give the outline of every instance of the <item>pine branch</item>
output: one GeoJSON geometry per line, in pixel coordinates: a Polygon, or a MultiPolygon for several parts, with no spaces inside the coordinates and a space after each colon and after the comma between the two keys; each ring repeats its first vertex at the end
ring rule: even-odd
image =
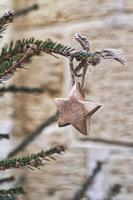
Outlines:
{"type": "Polygon", "coordinates": [[[69,56],[71,51],[75,50],[70,47],[69,46],[60,44],[61,43],[53,42],[53,41],[49,39],[44,41],[42,40],[36,40],[36,39],[32,37],[33,38],[18,40],[15,42],[11,41],[9,45],[5,45],[2,49],[0,57],[0,64],[4,61],[5,61],[10,58],[16,55],[22,55],[24,54],[27,47],[29,47],[29,44],[33,44],[36,45],[37,49],[36,55],[40,55],[41,52],[52,53],[56,53],[65,56],[69,56]]]}
{"type": "MultiPolygon", "coordinates": [[[[21,68],[23,67],[24,63],[26,63],[30,61],[30,57],[31,57],[36,54],[37,47],[35,46],[37,45],[32,44],[28,44],[25,49],[23,53],[24,54],[17,54],[12,57],[8,58],[5,59],[8,59],[4,61],[0,66],[0,79],[1,81],[9,79],[13,74],[16,70],[16,69],[21,68]]],[[[2,62],[2,58],[0,58],[1,63],[2,62]]],[[[3,50],[2,53],[3,55],[3,50]]]]}
{"type": "Polygon", "coordinates": [[[103,163],[99,162],[97,162],[97,164],[93,171],[91,176],[87,178],[87,180],[82,184],[81,189],[80,189],[77,191],[72,199],[73,200],[81,200],[84,196],[86,191],[93,185],[95,178],[97,175],[101,170],[103,163]]]}
{"type": "Polygon", "coordinates": [[[87,61],[91,63],[90,64],[94,65],[94,57],[96,60],[96,56],[99,56],[105,59],[116,59],[123,64],[125,63],[124,60],[122,60],[120,59],[121,55],[120,51],[113,49],[105,49],[94,52],[86,51],[80,50],[82,51],[77,51],[73,48],[67,45],[64,45],[60,43],[54,42],[53,41],[49,39],[44,41],[42,40],[36,40],[36,39],[32,37],[33,38],[18,40],[14,43],[12,40],[9,45],[5,45],[2,49],[0,57],[0,64],[10,58],[16,55],[23,55],[25,52],[25,50],[29,44],[33,44],[36,45],[37,51],[36,50],[36,55],[40,55],[41,52],[44,52],[50,54],[54,53],[57,54],[61,55],[65,57],[73,56],[77,61],[81,61],[84,59],[90,59],[87,61]]]}
{"type": "Polygon", "coordinates": [[[11,42],[9,46],[5,45],[2,49],[0,57],[0,79],[1,81],[9,79],[18,68],[23,68],[24,65],[28,63],[30,63],[31,59],[34,55],[40,55],[41,52],[44,52],[52,55],[52,53],[56,53],[64,56],[68,56],[73,49],[67,46],[65,46],[59,43],[53,42],[51,40],[47,40],[43,42],[42,40],[36,40],[33,38],[29,38],[31,39],[25,39],[16,41],[15,43],[11,42]]]}
{"type": "Polygon", "coordinates": [[[48,126],[52,123],[56,121],[57,119],[57,113],[56,113],[48,119],[36,128],[29,136],[25,137],[23,141],[13,150],[9,153],[8,158],[13,156],[18,153],[18,152],[22,150],[34,140],[41,134],[42,130],[48,126]]]}
{"type": "Polygon", "coordinates": [[[62,153],[63,151],[64,153],[64,147],[60,146],[56,146],[58,147],[52,148],[51,149],[47,151],[43,151],[43,149],[41,152],[29,155],[30,156],[23,156],[21,159],[20,157],[16,158],[11,158],[0,161],[0,170],[3,170],[15,168],[20,168],[25,166],[29,167],[33,167],[36,168],[40,166],[44,166],[44,162],[47,161],[49,161],[50,158],[55,160],[56,159],[52,157],[52,155],[57,153],[58,154],[62,153]]]}
{"type": "Polygon", "coordinates": [[[6,29],[9,23],[11,23],[13,21],[13,17],[14,15],[13,11],[9,11],[5,12],[5,13],[0,19],[0,38],[2,38],[2,35],[1,35],[6,29]]]}
{"type": "Polygon", "coordinates": [[[85,50],[77,51],[67,45],[64,45],[60,43],[54,42],[53,41],[49,39],[45,41],[40,40],[36,40],[33,38],[29,38],[31,39],[27,39],[17,40],[14,44],[13,40],[7,47],[7,45],[3,47],[1,52],[0,59],[0,80],[6,80],[12,76],[15,71],[19,68],[23,68],[23,65],[29,63],[34,55],[40,55],[42,51],[43,52],[47,53],[54,56],[54,54],[58,54],[67,57],[75,58],[79,63],[79,64],[75,69],[75,76],[81,67],[82,69],[82,64],[81,66],[82,61],[86,60],[87,65],[91,65],[94,66],[98,65],[102,58],[103,59],[113,59],[123,64],[125,63],[124,59],[122,58],[121,53],[119,50],[111,49],[105,49],[94,52],[90,52],[90,47],[87,47],[89,51],[85,50]],[[32,53],[27,53],[28,50],[31,50],[32,53]]]}
{"type": "Polygon", "coordinates": [[[26,93],[30,94],[35,93],[43,93],[44,91],[44,89],[43,88],[31,87],[23,87],[25,86],[18,87],[14,85],[11,85],[11,86],[4,88],[6,87],[0,88],[0,93],[8,93],[6,92],[15,93],[26,93]]]}

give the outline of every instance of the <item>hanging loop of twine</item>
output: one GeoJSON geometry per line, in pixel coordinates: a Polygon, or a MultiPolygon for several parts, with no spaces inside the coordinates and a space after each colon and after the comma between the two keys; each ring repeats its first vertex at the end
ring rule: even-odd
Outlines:
{"type": "Polygon", "coordinates": [[[71,53],[69,56],[69,62],[71,77],[72,81],[72,85],[74,85],[76,81],[76,78],[81,79],[77,81],[80,82],[81,88],[82,91],[84,86],[85,80],[85,76],[87,72],[88,68],[89,65],[93,66],[97,66],[101,61],[101,59],[112,59],[122,64],[123,65],[125,64],[125,60],[123,56],[123,52],[120,50],[116,49],[112,49],[108,48],[109,49],[98,50],[94,52],[90,52],[90,43],[88,39],[84,36],[79,33],[75,33],[75,38],[82,48],[82,50],[80,51],[71,52],[71,53]],[[78,57],[80,53],[85,55],[86,54],[89,56],[81,58],[78,57]],[[78,62],[77,66],[74,66],[74,59],[78,62]]]}
{"type": "MultiPolygon", "coordinates": [[[[79,63],[76,67],[74,67],[74,63],[75,53],[71,53],[71,55],[69,57],[69,64],[71,76],[72,81],[72,85],[74,85],[76,80],[76,76],[77,78],[81,78],[81,80],[77,82],[80,82],[81,90],[83,90],[85,80],[85,76],[88,68],[88,63],[87,59],[84,59],[81,61],[79,63]]],[[[90,52],[90,44],[88,40],[84,35],[83,37],[80,33],[76,33],[75,35],[75,39],[79,42],[83,49],[82,51],[86,52],[90,52]]]]}

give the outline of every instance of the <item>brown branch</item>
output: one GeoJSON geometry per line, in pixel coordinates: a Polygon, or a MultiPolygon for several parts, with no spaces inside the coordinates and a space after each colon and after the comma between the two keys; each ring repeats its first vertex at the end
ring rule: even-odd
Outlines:
{"type": "Polygon", "coordinates": [[[97,175],[101,170],[103,163],[101,162],[97,162],[96,166],[93,171],[91,176],[87,178],[87,180],[82,184],[81,189],[80,189],[77,191],[72,199],[73,200],[80,200],[84,197],[85,193],[88,189],[89,188],[93,185],[95,178],[97,175]]]}
{"type": "Polygon", "coordinates": [[[30,94],[35,93],[43,93],[44,91],[44,89],[42,88],[32,87],[28,87],[22,86],[18,87],[14,85],[11,85],[11,86],[4,88],[6,87],[0,88],[0,93],[8,93],[6,92],[15,93],[26,93],[30,94]]]}
{"type": "Polygon", "coordinates": [[[108,145],[112,146],[110,145],[115,146],[126,147],[133,148],[133,142],[129,142],[117,141],[110,140],[98,138],[81,138],[80,141],[92,142],[96,144],[104,144],[108,145]]]}

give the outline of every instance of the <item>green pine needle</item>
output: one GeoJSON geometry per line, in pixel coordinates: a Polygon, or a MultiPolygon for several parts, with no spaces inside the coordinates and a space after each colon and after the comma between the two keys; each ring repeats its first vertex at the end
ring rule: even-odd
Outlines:
{"type": "Polygon", "coordinates": [[[36,40],[34,37],[27,39],[18,40],[14,43],[12,40],[9,45],[6,45],[2,48],[0,56],[0,81],[6,80],[13,76],[15,71],[19,68],[23,68],[25,64],[30,63],[32,57],[36,55],[40,55],[43,52],[47,53],[51,55],[57,54],[68,58],[69,57],[75,58],[77,61],[82,63],[83,60],[86,60],[88,65],[96,66],[101,60],[102,59],[113,59],[123,64],[125,63],[124,59],[122,59],[121,54],[118,50],[112,49],[104,49],[99,51],[93,52],[87,51],[81,50],[83,51],[77,51],[67,45],[64,45],[60,43],[54,42],[53,41],[49,39],[44,41],[42,40],[36,40]],[[34,52],[30,53],[29,54],[29,50],[34,52]],[[15,62],[15,67],[14,65],[15,62]]]}
{"type": "Polygon", "coordinates": [[[16,196],[21,194],[25,194],[25,192],[23,188],[21,187],[17,187],[19,188],[11,188],[7,190],[4,189],[0,190],[0,200],[16,200],[16,196]]]}
{"type": "Polygon", "coordinates": [[[55,53],[66,57],[70,55],[70,52],[74,50],[71,47],[60,44],[61,43],[54,42],[50,40],[43,41],[41,40],[36,40],[33,38],[29,38],[31,39],[26,39],[18,40],[14,43],[12,40],[9,45],[10,46],[6,45],[4,46],[1,51],[0,58],[0,81],[6,80],[13,76],[13,75],[17,68],[22,68],[23,66],[31,61],[31,57],[32,57],[35,55],[40,55],[41,52],[44,52],[52,55],[52,53],[55,53]],[[25,56],[26,52],[31,46],[32,45],[36,48],[34,53],[29,55],[20,63],[20,60],[25,56]],[[13,67],[14,63],[19,63],[17,67],[13,67]]]}
{"type": "Polygon", "coordinates": [[[17,188],[11,188],[7,190],[4,189],[0,190],[0,195],[5,194],[11,194],[15,195],[24,194],[25,193],[23,188],[21,187],[17,188]]]}
{"type": "Polygon", "coordinates": [[[41,152],[33,154],[26,156],[15,158],[11,158],[0,161],[0,170],[4,170],[8,169],[24,167],[24,166],[36,168],[40,166],[43,166],[45,160],[53,159],[55,158],[51,157],[52,155],[57,153],[58,154],[62,153],[63,151],[64,153],[64,147],[60,146],[56,146],[58,147],[52,148],[51,149],[47,151],[43,151],[43,149],[41,152]]]}
{"type": "Polygon", "coordinates": [[[2,34],[6,29],[8,24],[12,22],[13,20],[14,13],[12,11],[9,11],[5,12],[5,14],[1,17],[0,18],[0,38],[2,38],[2,34]]]}
{"type": "Polygon", "coordinates": [[[45,41],[40,40],[36,40],[36,39],[32,37],[33,38],[18,40],[14,43],[12,40],[9,45],[5,45],[2,49],[0,56],[0,65],[4,61],[11,58],[16,55],[23,55],[27,46],[30,44],[32,44],[36,45],[37,49],[36,55],[38,55],[42,52],[50,53],[54,53],[59,54],[65,56],[69,56],[71,51],[75,50],[70,47],[69,46],[60,44],[61,43],[53,42],[53,41],[49,39],[45,41]]]}

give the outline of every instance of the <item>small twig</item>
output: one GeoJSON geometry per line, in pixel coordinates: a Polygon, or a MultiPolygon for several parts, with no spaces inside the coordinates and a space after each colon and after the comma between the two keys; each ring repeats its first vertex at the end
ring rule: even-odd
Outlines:
{"type": "Polygon", "coordinates": [[[100,138],[81,138],[80,141],[91,142],[97,144],[101,144],[116,146],[133,148],[133,142],[129,142],[119,141],[108,140],[100,138]]]}
{"type": "Polygon", "coordinates": [[[113,196],[114,197],[118,194],[120,193],[122,186],[123,185],[118,184],[114,184],[109,190],[106,198],[102,199],[105,200],[113,200],[113,196]]]}
{"type": "Polygon", "coordinates": [[[13,67],[17,68],[21,68],[25,61],[32,55],[36,54],[37,48],[38,47],[34,44],[30,43],[31,44],[27,44],[25,47],[25,52],[22,58],[18,61],[14,61],[13,63],[13,67]]]}
{"type": "Polygon", "coordinates": [[[50,156],[57,153],[58,154],[62,154],[60,153],[64,152],[64,147],[62,146],[58,146],[54,148],[51,148],[51,149],[47,151],[43,151],[43,149],[41,152],[33,154],[33,153],[30,155],[21,157],[13,158],[8,158],[4,160],[0,161],[0,170],[12,169],[16,168],[20,168],[26,166],[32,167],[36,168],[40,166],[44,166],[44,161],[50,161],[49,159],[47,160],[47,157],[50,158],[49,156],[50,156]]]}
{"type": "Polygon", "coordinates": [[[8,158],[15,155],[16,154],[20,151],[22,150],[30,143],[34,140],[35,140],[37,136],[39,136],[44,128],[48,126],[52,123],[57,120],[57,113],[51,117],[46,121],[44,122],[33,131],[29,136],[25,137],[25,139],[13,150],[9,153],[8,158]]]}
{"type": "Polygon", "coordinates": [[[14,72],[17,68],[23,68],[24,63],[32,56],[36,54],[37,46],[34,44],[27,44],[25,47],[25,51],[23,56],[21,56],[21,58],[17,61],[13,61],[12,64],[9,69],[5,70],[6,67],[4,66],[0,68],[4,73],[3,72],[0,76],[0,82],[3,82],[1,81],[6,80],[12,76],[14,72]]]}
{"type": "Polygon", "coordinates": [[[38,10],[39,9],[39,5],[38,4],[34,4],[34,5],[24,8],[15,12],[14,16],[17,17],[19,17],[25,15],[34,10],[38,10]]]}
{"type": "Polygon", "coordinates": [[[10,134],[0,134],[0,140],[3,139],[10,139],[10,134]]]}
{"type": "Polygon", "coordinates": [[[43,93],[44,91],[44,89],[42,88],[32,87],[28,87],[22,86],[18,87],[14,85],[11,85],[11,86],[4,88],[6,87],[0,88],[0,93],[8,93],[6,92],[15,93],[26,93],[30,94],[35,93],[43,93]]]}
{"type": "Polygon", "coordinates": [[[89,188],[93,185],[95,178],[97,175],[101,170],[103,163],[99,162],[97,162],[97,164],[93,171],[91,176],[87,178],[87,179],[83,184],[81,187],[82,188],[77,191],[72,199],[73,200],[80,200],[84,197],[85,193],[88,189],[89,188]]]}

